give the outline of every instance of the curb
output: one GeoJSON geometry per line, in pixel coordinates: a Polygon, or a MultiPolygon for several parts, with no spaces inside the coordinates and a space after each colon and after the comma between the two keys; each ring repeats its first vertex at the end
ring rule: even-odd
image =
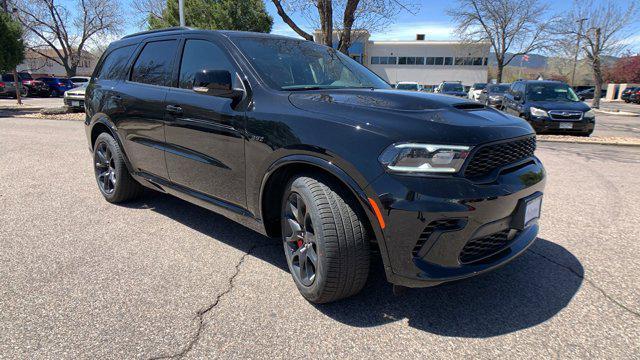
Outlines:
{"type": "Polygon", "coordinates": [[[636,113],[624,111],[616,111],[597,109],[593,109],[596,113],[608,115],[615,115],[629,117],[636,117],[640,116],[640,113],[636,113]]]}
{"type": "Polygon", "coordinates": [[[590,142],[588,141],[569,140],[551,139],[542,139],[538,138],[537,140],[538,142],[561,143],[585,144],[594,145],[606,145],[615,146],[636,147],[640,147],[640,143],[636,144],[630,143],[619,143],[615,142],[597,141],[590,142]]]}

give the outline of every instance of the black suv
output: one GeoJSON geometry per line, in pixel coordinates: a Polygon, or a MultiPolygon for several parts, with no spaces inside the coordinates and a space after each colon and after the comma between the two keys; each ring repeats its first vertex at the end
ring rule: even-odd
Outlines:
{"type": "Polygon", "coordinates": [[[595,113],[588,105],[581,101],[570,86],[563,82],[557,81],[527,80],[514,81],[503,97],[503,111],[526,119],[538,133],[548,132],[553,133],[562,133],[589,136],[593,132],[595,124],[595,113]]]}
{"type": "Polygon", "coordinates": [[[299,290],[309,301],[322,303],[353,295],[365,285],[372,256],[381,257],[389,281],[400,286],[423,287],[472,276],[497,268],[524,252],[536,238],[546,171],[534,154],[536,143],[533,129],[523,120],[459,98],[395,90],[368,69],[339,52],[312,42],[265,34],[224,31],[199,31],[183,28],[133,34],[111,44],[99,62],[86,91],[86,130],[99,189],[108,202],[123,202],[140,194],[143,186],[174,195],[220,213],[267,236],[281,238],[288,266],[299,290]]]}

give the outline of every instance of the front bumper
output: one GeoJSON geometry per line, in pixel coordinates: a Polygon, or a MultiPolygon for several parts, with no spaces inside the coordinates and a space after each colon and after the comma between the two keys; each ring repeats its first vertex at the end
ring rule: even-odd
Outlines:
{"type": "Polygon", "coordinates": [[[595,126],[595,118],[584,118],[578,121],[570,121],[552,120],[549,118],[541,118],[530,116],[529,122],[536,132],[539,133],[578,134],[593,133],[595,126]],[[572,129],[560,129],[560,123],[572,123],[572,129]]]}
{"type": "Polygon", "coordinates": [[[379,195],[383,210],[386,226],[383,232],[389,267],[387,274],[388,280],[395,284],[411,287],[423,287],[473,276],[502,266],[524,252],[535,241],[538,231],[537,220],[532,221],[523,228],[514,225],[517,211],[523,199],[541,195],[545,184],[545,171],[538,158],[532,158],[504,170],[495,178],[483,183],[477,183],[461,177],[437,178],[402,176],[384,174],[370,185],[372,191],[379,195]],[[469,255],[469,249],[492,237],[502,236],[495,247],[475,257],[469,255]]]}
{"type": "Polygon", "coordinates": [[[74,109],[83,109],[84,111],[84,97],[64,97],[64,104],[74,109]]]}

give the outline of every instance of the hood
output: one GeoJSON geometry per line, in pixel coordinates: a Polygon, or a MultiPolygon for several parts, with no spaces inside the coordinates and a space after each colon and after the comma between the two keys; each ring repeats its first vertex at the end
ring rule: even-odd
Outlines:
{"type": "Polygon", "coordinates": [[[587,112],[591,108],[583,102],[579,101],[578,102],[564,101],[528,101],[526,105],[531,106],[545,110],[567,110],[580,111],[587,112]]]}
{"type": "Polygon", "coordinates": [[[526,121],[464,99],[420,92],[410,92],[393,90],[347,89],[323,90],[290,93],[289,99],[292,105],[302,110],[322,114],[332,121],[374,132],[395,141],[423,141],[452,144],[471,145],[525,135],[533,133],[532,129],[526,121]]]}

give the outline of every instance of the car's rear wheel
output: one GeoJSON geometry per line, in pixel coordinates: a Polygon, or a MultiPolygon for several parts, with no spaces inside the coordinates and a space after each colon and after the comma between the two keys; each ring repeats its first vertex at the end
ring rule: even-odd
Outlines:
{"type": "Polygon", "coordinates": [[[102,194],[107,201],[114,203],[122,202],[133,199],[142,193],[143,187],[135,180],[131,176],[125,164],[122,152],[116,140],[110,134],[105,132],[100,134],[97,138],[94,145],[94,170],[97,183],[102,194]]]}
{"type": "Polygon", "coordinates": [[[365,284],[369,270],[369,242],[363,216],[359,214],[357,204],[344,192],[342,187],[327,178],[312,175],[296,177],[290,181],[284,193],[282,204],[281,221],[283,244],[288,266],[297,287],[302,295],[308,300],[315,303],[326,303],[350,296],[359,292],[365,284]]]}

